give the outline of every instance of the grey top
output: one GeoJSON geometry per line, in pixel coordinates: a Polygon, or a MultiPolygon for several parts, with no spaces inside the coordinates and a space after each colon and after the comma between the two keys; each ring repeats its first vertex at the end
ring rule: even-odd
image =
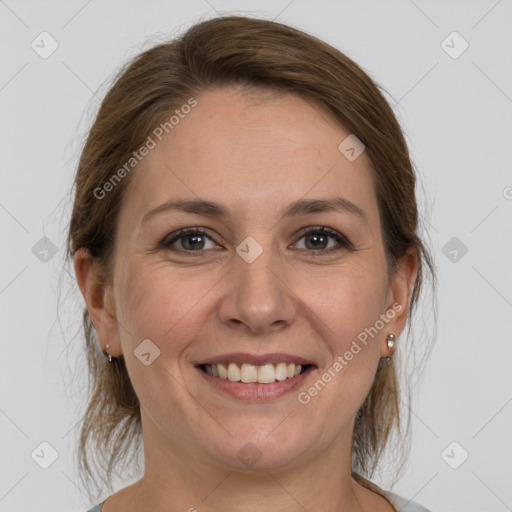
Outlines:
{"type": "MultiPolygon", "coordinates": [[[[385,496],[392,504],[396,508],[398,512],[432,512],[417,503],[408,500],[394,493],[387,491],[382,490],[382,492],[385,496]]],[[[101,508],[104,502],[100,504],[87,512],[101,512],[101,508]]]]}
{"type": "Polygon", "coordinates": [[[432,512],[417,503],[406,499],[396,494],[389,491],[383,491],[383,493],[386,497],[399,512],[432,512]]]}

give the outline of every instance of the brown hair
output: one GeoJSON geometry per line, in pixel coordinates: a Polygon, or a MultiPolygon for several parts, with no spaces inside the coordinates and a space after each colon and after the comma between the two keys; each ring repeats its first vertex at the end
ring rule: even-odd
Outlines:
{"type": "MultiPolygon", "coordinates": [[[[71,259],[79,248],[86,248],[103,267],[105,281],[110,280],[117,215],[130,180],[129,176],[122,180],[99,201],[95,194],[133,154],[156,127],[189,99],[213,88],[231,85],[271,88],[276,91],[294,93],[321,106],[334,117],[339,124],[363,142],[371,162],[382,227],[382,235],[391,277],[399,259],[411,248],[418,252],[418,271],[408,310],[409,332],[427,267],[435,283],[435,271],[431,257],[418,234],[418,214],[415,193],[415,175],[399,123],[376,83],[352,60],[336,49],[312,36],[280,23],[259,19],[231,16],[212,19],[195,25],[178,38],[156,46],[138,55],[121,70],[104,99],[91,128],[80,158],[74,184],[74,202],[68,237],[68,254],[71,259]]],[[[128,376],[122,355],[108,363],[95,338],[95,332],[86,308],[83,318],[90,382],[90,398],[80,433],[79,452],[81,478],[86,482],[107,484],[111,490],[111,473],[126,457],[135,442],[140,443],[141,432],[139,403],[128,376]],[[97,459],[98,470],[92,471],[92,456],[97,459]]],[[[400,397],[395,366],[381,359],[372,388],[357,414],[354,428],[353,475],[362,483],[372,475],[392,432],[400,431],[400,397]]]]}

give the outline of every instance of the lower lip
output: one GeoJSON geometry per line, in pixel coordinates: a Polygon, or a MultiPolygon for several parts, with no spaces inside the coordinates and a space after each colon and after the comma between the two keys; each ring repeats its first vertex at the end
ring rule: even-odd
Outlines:
{"type": "Polygon", "coordinates": [[[249,402],[261,402],[272,401],[296,390],[302,385],[315,368],[312,367],[303,373],[295,377],[281,381],[266,384],[234,382],[209,375],[198,367],[195,368],[208,383],[216,389],[225,392],[238,399],[249,402]]]}

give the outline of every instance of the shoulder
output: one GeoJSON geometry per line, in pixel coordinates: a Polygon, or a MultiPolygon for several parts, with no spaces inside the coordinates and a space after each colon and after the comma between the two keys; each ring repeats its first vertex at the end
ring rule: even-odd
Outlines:
{"type": "MultiPolygon", "coordinates": [[[[379,488],[380,493],[386,497],[391,503],[391,504],[397,508],[399,512],[431,512],[419,504],[398,495],[392,492],[383,490],[379,488]]],[[[101,512],[101,509],[104,502],[103,502],[86,512],[101,512]]]]}
{"type": "Polygon", "coordinates": [[[419,504],[398,495],[392,492],[388,491],[381,491],[388,500],[397,508],[399,512],[431,512],[419,504]]]}

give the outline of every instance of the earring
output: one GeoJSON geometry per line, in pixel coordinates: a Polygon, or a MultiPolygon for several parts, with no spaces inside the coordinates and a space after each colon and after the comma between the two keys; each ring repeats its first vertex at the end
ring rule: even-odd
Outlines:
{"type": "Polygon", "coordinates": [[[112,362],[112,357],[109,353],[109,349],[110,347],[108,343],[106,346],[106,350],[108,357],[109,362],[112,362]]]}
{"type": "Polygon", "coordinates": [[[392,362],[391,361],[391,358],[395,352],[396,350],[396,346],[395,341],[396,343],[396,338],[394,334],[390,333],[389,333],[387,337],[387,345],[389,352],[390,350],[390,354],[387,358],[388,363],[392,362]]]}

